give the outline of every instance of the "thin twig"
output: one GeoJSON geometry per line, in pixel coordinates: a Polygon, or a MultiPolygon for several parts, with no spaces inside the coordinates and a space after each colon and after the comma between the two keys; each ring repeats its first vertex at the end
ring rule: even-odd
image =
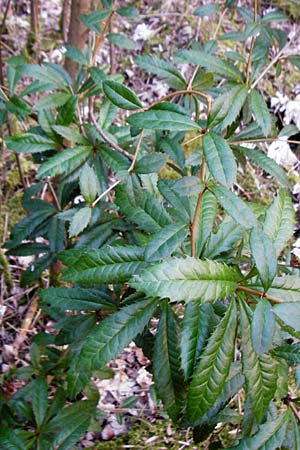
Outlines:
{"type": "Polygon", "coordinates": [[[237,289],[259,297],[261,298],[265,298],[268,300],[269,300],[274,303],[284,303],[284,301],[283,300],[276,297],[270,295],[264,292],[258,291],[258,290],[247,287],[246,286],[238,285],[237,289]]]}
{"type": "MultiPolygon", "coordinates": [[[[250,73],[251,69],[252,57],[254,46],[255,41],[256,37],[254,35],[251,39],[250,47],[248,57],[246,69],[246,84],[248,87],[250,80],[250,73]]],[[[257,20],[258,4],[258,0],[254,0],[254,22],[255,24],[257,20]]]]}
{"type": "Polygon", "coordinates": [[[143,128],[138,139],[137,146],[133,157],[132,162],[128,170],[128,171],[130,174],[133,170],[136,163],[137,158],[141,145],[144,133],[144,129],[143,128]]]}
{"type": "Polygon", "coordinates": [[[90,206],[93,208],[98,202],[110,192],[119,184],[120,184],[122,180],[121,181],[120,179],[115,182],[107,189],[102,193],[99,196],[90,206]]]}
{"type": "Polygon", "coordinates": [[[50,177],[47,181],[49,188],[53,197],[54,202],[56,209],[60,211],[62,210],[61,206],[54,189],[50,179],[50,177]]]}
{"type": "Polygon", "coordinates": [[[115,12],[116,11],[112,10],[105,23],[101,33],[100,35],[96,37],[95,44],[93,51],[91,63],[91,66],[94,66],[97,54],[98,51],[104,41],[106,33],[110,30],[109,29],[110,23],[115,12]]]}
{"type": "MultiPolygon", "coordinates": [[[[206,190],[206,188],[204,188],[200,193],[198,197],[197,204],[195,210],[194,216],[192,222],[190,226],[191,236],[191,256],[194,257],[195,255],[195,230],[198,219],[199,214],[201,207],[204,194],[206,190]]],[[[204,157],[202,163],[201,167],[200,176],[201,181],[205,182],[206,163],[204,157]]]]}
{"type": "Polygon", "coordinates": [[[199,96],[207,100],[207,115],[209,115],[211,110],[211,98],[209,95],[205,94],[200,91],[191,89],[183,89],[185,90],[180,90],[170,93],[158,100],[149,105],[146,109],[149,109],[156,105],[173,97],[178,95],[189,94],[189,95],[193,94],[197,96],[199,96]]]}
{"type": "Polygon", "coordinates": [[[128,158],[128,159],[132,160],[133,158],[133,156],[128,152],[120,147],[115,143],[107,136],[105,134],[101,128],[98,124],[95,117],[93,112],[91,111],[90,113],[91,119],[93,123],[100,135],[106,143],[110,145],[112,148],[128,158]]]}
{"type": "Polygon", "coordinates": [[[239,141],[228,141],[230,145],[239,145],[245,143],[255,143],[272,142],[277,141],[281,142],[285,142],[293,144],[300,144],[300,141],[293,140],[280,138],[255,138],[253,139],[247,139],[239,141]]]}

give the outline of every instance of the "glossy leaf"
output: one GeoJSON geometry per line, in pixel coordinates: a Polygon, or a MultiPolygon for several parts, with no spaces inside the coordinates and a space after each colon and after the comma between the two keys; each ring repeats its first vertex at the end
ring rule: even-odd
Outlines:
{"type": "Polygon", "coordinates": [[[130,110],[134,110],[138,109],[142,107],[142,105],[135,93],[130,89],[126,87],[121,84],[114,81],[103,81],[103,90],[108,99],[115,105],[123,109],[130,110]]]}
{"type": "Polygon", "coordinates": [[[212,118],[209,122],[210,127],[216,123],[221,129],[223,129],[230,125],[235,121],[242,109],[246,100],[248,94],[248,90],[246,86],[240,83],[226,89],[226,91],[221,95],[217,97],[213,104],[212,110],[211,114],[212,118]]]}
{"type": "Polygon", "coordinates": [[[88,28],[93,31],[97,33],[101,33],[101,29],[99,23],[100,21],[104,20],[108,17],[111,12],[110,9],[98,9],[89,14],[81,14],[80,17],[80,21],[88,28]]]}
{"type": "Polygon", "coordinates": [[[200,302],[205,302],[214,301],[220,298],[225,297],[233,293],[236,289],[239,276],[235,271],[224,264],[200,260],[191,257],[181,258],[170,258],[149,268],[133,278],[129,284],[136,289],[141,291],[150,296],[163,298],[167,297],[172,301],[183,301],[188,302],[192,300],[197,300],[200,302]]]}
{"type": "Polygon", "coordinates": [[[50,63],[44,63],[43,65],[31,64],[25,64],[23,68],[23,73],[43,83],[50,84],[55,86],[61,89],[66,90],[66,88],[72,84],[72,80],[67,71],[61,67],[57,65],[50,63]]]}
{"type": "Polygon", "coordinates": [[[115,309],[115,303],[108,294],[102,290],[95,289],[71,288],[64,287],[60,288],[49,288],[44,290],[40,293],[42,304],[50,305],[61,310],[98,310],[103,308],[106,309],[115,309]]]}
{"type": "Polygon", "coordinates": [[[154,368],[153,373],[156,388],[158,395],[163,402],[164,407],[168,413],[169,417],[174,420],[178,419],[184,405],[185,389],[183,375],[180,365],[180,354],[179,347],[180,329],[177,317],[166,301],[161,306],[161,312],[158,326],[155,338],[153,357],[153,364],[154,368]]]}
{"type": "Polygon", "coordinates": [[[224,317],[211,336],[203,352],[193,375],[188,391],[186,419],[191,424],[196,424],[213,405],[221,393],[230,369],[231,364],[233,359],[236,333],[237,319],[236,302],[232,300],[231,304],[224,317]]]}
{"type": "Polygon", "coordinates": [[[267,354],[258,356],[254,350],[251,338],[251,321],[252,323],[251,311],[245,302],[241,300],[240,306],[241,347],[243,371],[246,381],[246,393],[250,398],[252,411],[258,423],[262,421],[264,415],[268,408],[271,401],[275,394],[277,386],[277,379],[278,363],[267,354]]]}
{"type": "Polygon", "coordinates": [[[211,131],[204,135],[203,140],[203,150],[206,161],[208,167],[210,172],[217,182],[229,188],[235,181],[236,177],[237,168],[234,156],[231,149],[225,140],[219,135],[211,131]]]}
{"type": "Polygon", "coordinates": [[[16,436],[16,435],[12,429],[3,427],[0,431],[0,443],[1,449],[6,450],[26,450],[26,448],[22,441],[20,437],[16,436]]]}
{"type": "Polygon", "coordinates": [[[92,152],[92,147],[86,146],[80,146],[66,149],[62,152],[58,153],[54,156],[49,159],[39,167],[37,174],[37,178],[44,178],[50,176],[56,176],[64,174],[68,174],[76,169],[80,166],[88,159],[92,152]]]}
{"type": "Polygon", "coordinates": [[[45,379],[41,378],[37,378],[34,382],[34,386],[32,396],[32,406],[38,430],[40,429],[45,417],[47,409],[48,403],[48,396],[47,383],[45,379]]]}
{"type": "Polygon", "coordinates": [[[204,190],[204,184],[198,177],[194,176],[185,176],[175,181],[175,182],[172,187],[174,191],[180,195],[182,197],[188,197],[197,196],[201,193],[200,192],[204,190]]]}
{"type": "Polygon", "coordinates": [[[134,167],[134,172],[139,174],[152,173],[158,171],[161,167],[165,165],[167,161],[167,156],[162,153],[156,152],[154,153],[145,155],[139,159],[136,163],[134,167]]]}
{"type": "Polygon", "coordinates": [[[133,61],[140,67],[148,72],[156,74],[159,78],[165,79],[168,84],[175,89],[184,89],[186,84],[184,79],[178,70],[169,62],[155,56],[149,55],[144,55],[142,56],[136,56],[133,61]]]}
{"type": "Polygon", "coordinates": [[[292,202],[285,190],[280,189],[267,211],[265,220],[263,225],[263,229],[265,233],[272,241],[276,251],[277,256],[279,256],[281,252],[285,247],[290,238],[293,236],[295,219],[295,214],[292,202]]]}
{"type": "Polygon", "coordinates": [[[147,129],[166,130],[180,131],[199,130],[201,129],[199,125],[191,120],[187,115],[181,114],[177,112],[170,111],[164,110],[149,110],[139,113],[133,114],[126,119],[129,124],[134,127],[147,129]]]}
{"type": "Polygon", "coordinates": [[[98,250],[94,249],[76,250],[65,251],[60,257],[63,263],[69,267],[64,272],[64,279],[68,281],[87,284],[120,283],[127,281],[133,274],[137,273],[145,266],[144,259],[144,250],[138,247],[130,246],[120,247],[108,247],[98,250]]]}
{"type": "Polygon", "coordinates": [[[47,95],[43,97],[35,104],[34,109],[34,110],[38,111],[42,109],[56,108],[60,106],[62,106],[69,100],[71,96],[70,94],[62,93],[53,93],[47,95]]]}
{"type": "Polygon", "coordinates": [[[84,199],[87,203],[92,203],[96,198],[98,191],[98,181],[95,173],[93,169],[87,164],[85,164],[81,172],[79,181],[80,191],[84,199]]]}
{"type": "Polygon", "coordinates": [[[244,201],[243,201],[233,193],[224,187],[220,186],[212,185],[210,188],[213,193],[223,208],[238,224],[247,229],[257,226],[256,218],[251,210],[244,201]]]}
{"type": "MultiPolygon", "coordinates": [[[[287,276],[276,277],[273,282],[271,287],[268,291],[268,294],[274,297],[278,298],[284,302],[300,302],[300,280],[298,276],[286,275],[287,276]]],[[[261,286],[253,284],[254,289],[262,290],[261,286]]]]}
{"type": "Polygon", "coordinates": [[[169,256],[182,244],[186,237],[189,231],[189,226],[185,224],[172,223],[172,224],[166,226],[156,233],[149,242],[146,248],[145,253],[145,261],[154,261],[162,259],[167,256],[169,256]]]}
{"type": "Polygon", "coordinates": [[[185,201],[185,198],[180,196],[173,188],[173,183],[166,180],[158,180],[158,188],[163,197],[164,197],[172,208],[170,212],[172,215],[185,223],[189,223],[192,218],[193,213],[189,207],[189,203],[185,201]]]}
{"type": "Polygon", "coordinates": [[[255,262],[255,266],[257,269],[263,286],[265,291],[270,287],[274,278],[276,274],[277,268],[277,258],[274,247],[270,238],[258,227],[253,227],[250,233],[250,237],[249,241],[251,253],[253,258],[255,262]]]}
{"type": "Polygon", "coordinates": [[[209,191],[205,191],[202,198],[201,208],[199,212],[199,216],[197,217],[195,229],[195,255],[200,257],[208,240],[209,236],[211,236],[212,231],[214,222],[217,214],[217,204],[215,196],[209,191]]]}
{"type": "Polygon", "coordinates": [[[134,50],[136,47],[136,42],[133,40],[127,37],[126,35],[118,33],[108,33],[106,36],[106,37],[110,42],[119,47],[124,48],[130,50],[134,50]]]}
{"type": "Polygon", "coordinates": [[[192,64],[202,67],[227,79],[236,81],[243,82],[243,77],[239,70],[232,64],[217,57],[202,51],[192,50],[180,50],[175,53],[179,59],[192,64]]]}
{"type": "Polygon", "coordinates": [[[35,211],[30,214],[17,223],[13,228],[11,232],[10,239],[9,244],[10,242],[9,248],[15,247],[21,243],[24,239],[28,238],[35,229],[47,221],[47,219],[55,213],[55,209],[50,207],[48,210],[42,210],[35,211]]]}
{"type": "Polygon", "coordinates": [[[100,323],[90,334],[86,340],[79,355],[77,362],[76,360],[77,367],[89,372],[103,366],[109,361],[116,358],[119,354],[134,338],[137,334],[141,333],[149,321],[157,304],[157,300],[147,299],[148,300],[139,301],[123,308],[119,311],[111,315],[100,323]]]}
{"type": "Polygon", "coordinates": [[[270,303],[266,299],[262,298],[257,305],[254,311],[252,320],[251,325],[251,339],[253,348],[256,354],[261,355],[267,352],[271,349],[272,345],[273,336],[275,331],[275,319],[270,303]]]}
{"type": "Polygon", "coordinates": [[[159,143],[159,148],[164,152],[181,168],[183,168],[185,163],[185,157],[182,149],[178,141],[169,137],[165,136],[167,137],[162,138],[160,142],[159,143]]]}
{"type": "Polygon", "coordinates": [[[267,106],[262,96],[258,91],[254,89],[250,94],[249,101],[250,109],[257,123],[262,130],[264,135],[267,136],[270,134],[272,125],[271,121],[271,117],[267,106]]]}
{"type": "Polygon", "coordinates": [[[280,415],[274,420],[268,421],[259,427],[259,431],[253,436],[246,438],[242,439],[240,443],[229,449],[236,450],[258,450],[256,449],[275,450],[281,447],[286,433],[288,422],[290,418],[290,412],[286,410],[286,412],[280,415]]]}
{"type": "Polygon", "coordinates": [[[22,134],[11,136],[5,138],[5,142],[8,148],[14,151],[21,153],[36,153],[43,152],[49,150],[56,149],[58,144],[48,137],[31,133],[25,133],[27,134],[22,134]]]}
{"type": "Polygon", "coordinates": [[[300,345],[298,344],[285,344],[287,345],[282,345],[275,348],[272,352],[272,354],[280,358],[282,358],[289,362],[291,364],[300,364],[300,345]]]}
{"type": "Polygon", "coordinates": [[[91,219],[92,215],[92,209],[89,207],[83,207],[78,210],[74,215],[70,224],[69,231],[69,237],[73,237],[76,236],[84,230],[88,225],[91,219]]]}
{"type": "Polygon", "coordinates": [[[214,313],[213,307],[209,304],[201,304],[195,300],[186,305],[182,325],[182,331],[180,344],[181,350],[181,364],[186,380],[190,378],[199,359],[199,357],[204,347],[212,329],[214,313]]]}
{"type": "Polygon", "coordinates": [[[242,239],[244,234],[244,229],[233,220],[227,217],[223,221],[218,227],[215,232],[211,233],[206,247],[204,249],[203,253],[203,257],[213,259],[221,254],[235,249],[242,239]]]}

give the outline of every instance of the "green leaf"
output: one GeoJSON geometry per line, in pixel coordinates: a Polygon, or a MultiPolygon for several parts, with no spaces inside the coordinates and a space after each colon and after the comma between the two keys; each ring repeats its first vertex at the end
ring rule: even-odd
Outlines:
{"type": "Polygon", "coordinates": [[[153,358],[153,374],[155,385],[158,395],[162,401],[165,409],[172,420],[178,419],[183,408],[184,404],[185,391],[183,374],[180,365],[180,354],[179,347],[180,329],[177,317],[168,303],[164,301],[161,306],[161,313],[155,339],[153,358]]]}
{"type": "Polygon", "coordinates": [[[48,109],[53,107],[56,108],[63,105],[71,98],[71,94],[61,93],[53,93],[45,96],[38,100],[34,107],[34,110],[38,111],[42,109],[48,109]]]}
{"type": "Polygon", "coordinates": [[[271,349],[272,345],[273,336],[275,331],[275,318],[270,304],[265,298],[261,298],[254,311],[251,326],[251,336],[252,344],[253,348],[257,355],[261,355],[267,352],[271,349]]]}
{"type": "Polygon", "coordinates": [[[64,138],[71,142],[77,143],[85,145],[89,143],[87,139],[76,129],[70,127],[57,125],[52,125],[51,128],[58,134],[64,138]]]}
{"type": "Polygon", "coordinates": [[[167,155],[166,155],[162,153],[156,152],[154,153],[145,155],[139,159],[136,163],[134,167],[134,172],[139,174],[152,173],[158,171],[161,167],[165,165],[167,161],[167,155]]]}
{"type": "Polygon", "coordinates": [[[174,162],[176,164],[181,168],[183,168],[185,164],[185,157],[181,147],[178,141],[174,139],[172,139],[167,136],[161,139],[159,143],[159,149],[166,153],[174,162]]]}
{"type": "Polygon", "coordinates": [[[188,380],[191,376],[198,361],[201,353],[211,332],[214,318],[214,311],[211,304],[201,304],[195,300],[186,305],[182,325],[182,332],[180,345],[181,349],[181,366],[185,375],[185,379],[188,380]]]}
{"type": "Polygon", "coordinates": [[[162,130],[184,131],[195,130],[201,130],[200,126],[196,123],[192,121],[189,117],[183,114],[176,112],[164,110],[150,110],[139,113],[133,114],[126,119],[128,123],[132,126],[139,128],[162,130]]]}
{"type": "Polygon", "coordinates": [[[257,226],[257,222],[255,217],[253,213],[246,203],[229,190],[222,186],[211,185],[210,188],[213,193],[223,208],[238,224],[247,229],[257,226]]]}
{"type": "Polygon", "coordinates": [[[274,313],[286,324],[290,327],[297,331],[300,331],[300,302],[285,302],[283,303],[274,305],[273,308],[274,313]]]}
{"type": "Polygon", "coordinates": [[[99,125],[102,129],[107,130],[115,119],[118,109],[108,98],[105,98],[101,105],[101,108],[99,112],[99,117],[98,121],[99,125]]]}
{"type": "Polygon", "coordinates": [[[157,305],[157,299],[146,299],[148,300],[139,301],[123,308],[102,321],[90,334],[83,345],[82,349],[76,362],[77,367],[84,371],[90,372],[105,365],[109,361],[116,358],[119,354],[134,338],[138,334],[142,332],[144,328],[148,323],[152,316],[153,312],[157,305]]]}
{"type": "Polygon", "coordinates": [[[76,236],[84,230],[88,225],[91,219],[92,215],[92,209],[89,207],[83,207],[78,210],[75,214],[70,224],[69,231],[69,237],[73,237],[76,236]]]}
{"type": "Polygon", "coordinates": [[[17,116],[18,118],[19,114],[23,119],[23,116],[25,116],[31,113],[31,110],[24,101],[19,98],[15,96],[12,96],[6,104],[6,109],[17,116]]]}
{"type": "Polygon", "coordinates": [[[215,4],[206,4],[208,5],[204,5],[195,9],[193,13],[196,16],[202,17],[211,15],[216,13],[220,11],[220,6],[215,4]]]}
{"type": "Polygon", "coordinates": [[[256,149],[252,149],[240,146],[237,146],[236,149],[240,152],[246,155],[250,160],[272,176],[275,180],[279,182],[285,187],[290,187],[290,183],[288,177],[285,172],[274,160],[270,158],[262,152],[256,149]]]}
{"type": "Polygon", "coordinates": [[[61,152],[50,158],[44,163],[40,166],[37,172],[37,178],[44,178],[50,176],[55,176],[70,173],[79,167],[88,159],[92,152],[92,147],[88,146],[80,146],[66,149],[61,152]]]}
{"type": "MultiPolygon", "coordinates": [[[[276,277],[273,282],[272,285],[268,291],[268,295],[281,299],[284,302],[300,302],[300,281],[299,276],[287,275],[280,277],[276,277]]],[[[261,285],[258,286],[254,284],[250,287],[254,287],[256,289],[262,290],[261,285]]]]}
{"type": "Polygon", "coordinates": [[[115,45],[119,47],[124,48],[130,50],[134,50],[136,47],[136,42],[133,40],[127,37],[126,35],[118,33],[108,33],[106,36],[107,39],[115,45]]]}
{"type": "Polygon", "coordinates": [[[99,25],[100,21],[104,20],[110,15],[111,11],[110,9],[99,9],[89,14],[81,14],[80,16],[80,20],[86,27],[95,32],[100,34],[101,33],[101,29],[99,25]]]}
{"type": "Polygon", "coordinates": [[[40,293],[42,304],[50,304],[52,307],[64,310],[98,310],[103,308],[108,309],[115,309],[115,303],[107,293],[98,289],[69,288],[65,287],[59,288],[53,288],[49,288],[41,291],[40,293]]]}
{"type": "Polygon", "coordinates": [[[173,188],[173,184],[171,181],[165,180],[160,179],[157,184],[160,192],[170,205],[172,207],[171,211],[172,215],[185,223],[189,223],[192,219],[193,212],[191,210],[188,201],[185,201],[186,197],[181,197],[173,188]]]}
{"type": "Polygon", "coordinates": [[[199,50],[178,50],[175,54],[179,59],[194,65],[198,65],[229,80],[243,82],[243,77],[240,71],[232,64],[217,57],[199,50]]]}
{"type": "Polygon", "coordinates": [[[277,357],[282,358],[286,360],[291,364],[300,364],[300,345],[298,344],[293,344],[291,345],[287,344],[285,345],[279,346],[275,348],[271,353],[277,357]]]}
{"type": "MultiPolygon", "coordinates": [[[[55,208],[50,208],[47,210],[41,210],[35,211],[30,214],[20,221],[15,225],[11,232],[10,238],[13,245],[10,245],[10,247],[15,247],[19,244],[25,239],[29,237],[34,230],[39,226],[43,224],[49,217],[55,213],[55,208]]],[[[51,206],[53,205],[48,205],[51,206]]]]}
{"type": "Polygon", "coordinates": [[[171,255],[184,241],[189,231],[189,228],[188,224],[177,223],[173,223],[164,227],[154,235],[147,245],[145,252],[145,261],[155,261],[171,255]]]}
{"type": "Polygon", "coordinates": [[[76,62],[81,65],[86,66],[89,64],[89,61],[87,57],[77,48],[69,45],[65,45],[66,51],[64,52],[64,56],[76,62]]]}
{"type": "Polygon", "coordinates": [[[216,122],[220,128],[224,129],[235,121],[241,111],[246,100],[248,94],[248,90],[246,86],[239,83],[226,89],[226,91],[215,100],[212,107],[211,118],[209,121],[209,126],[212,127],[216,122]]]}
{"type": "Polygon", "coordinates": [[[85,201],[90,204],[94,201],[97,195],[98,191],[98,181],[95,173],[93,169],[86,163],[83,168],[80,175],[79,185],[80,187],[80,191],[85,201]]]}
{"type": "Polygon", "coordinates": [[[173,186],[173,190],[177,193],[182,197],[188,197],[197,196],[201,193],[200,192],[204,190],[204,184],[198,177],[189,175],[191,176],[186,176],[179,179],[174,182],[173,186]]]}
{"type": "Polygon", "coordinates": [[[262,16],[261,23],[264,23],[276,21],[284,21],[288,20],[288,18],[284,13],[277,11],[269,11],[271,12],[267,12],[263,17],[262,16]]]}
{"type": "MultiPolygon", "coordinates": [[[[215,196],[209,191],[205,191],[202,198],[201,209],[200,207],[199,215],[196,220],[196,225],[194,230],[195,236],[195,255],[199,257],[202,255],[205,246],[212,232],[213,226],[217,213],[217,204],[215,196]]],[[[208,253],[207,257],[212,259],[208,253]]],[[[237,230],[236,223],[235,225],[237,230]]]]}
{"type": "Polygon", "coordinates": [[[99,250],[93,249],[86,249],[70,250],[63,253],[60,257],[63,263],[70,267],[64,273],[64,279],[67,281],[89,284],[120,283],[125,282],[134,274],[138,272],[145,267],[144,258],[144,251],[142,248],[131,246],[119,247],[107,247],[99,250]]]}
{"type": "Polygon", "coordinates": [[[103,85],[103,90],[108,99],[115,105],[122,109],[131,110],[135,110],[143,107],[135,93],[130,89],[126,87],[121,84],[114,81],[104,81],[102,85],[103,85]]]}
{"type": "Polygon", "coordinates": [[[170,298],[171,301],[183,301],[188,302],[192,300],[197,300],[200,302],[205,302],[214,301],[220,298],[225,297],[233,293],[236,289],[239,276],[235,271],[224,264],[218,263],[211,261],[204,261],[191,257],[187,257],[183,259],[175,258],[169,258],[149,268],[133,278],[129,284],[136,289],[141,291],[150,296],[156,296],[162,298],[170,298]]]}
{"type": "Polygon", "coordinates": [[[213,132],[209,132],[204,135],[203,140],[203,150],[206,161],[208,167],[210,172],[217,182],[229,188],[235,181],[236,177],[237,168],[234,156],[231,149],[225,140],[219,135],[213,132]]]}
{"type": "Polygon", "coordinates": [[[136,8],[132,6],[123,6],[125,7],[118,8],[115,12],[123,17],[127,17],[128,19],[132,19],[137,18],[139,14],[137,8],[136,8]]]}
{"type": "Polygon", "coordinates": [[[43,431],[48,434],[52,434],[54,438],[51,444],[51,449],[60,450],[68,450],[73,448],[76,443],[86,431],[92,418],[95,414],[96,410],[96,404],[94,401],[86,400],[81,400],[61,410],[48,424],[43,431]]]}
{"type": "Polygon", "coordinates": [[[138,66],[142,68],[148,72],[156,74],[159,78],[165,79],[169,86],[175,89],[185,89],[186,83],[184,79],[178,70],[168,61],[166,61],[156,56],[151,56],[145,55],[143,56],[135,56],[134,61],[138,66]]]}
{"type": "Polygon", "coordinates": [[[44,63],[42,66],[25,64],[23,67],[23,73],[30,77],[31,77],[43,83],[49,84],[49,83],[60,89],[67,90],[66,88],[72,85],[72,80],[68,73],[61,67],[57,65],[50,63],[44,63]]]}
{"type": "Polygon", "coordinates": [[[250,237],[249,242],[252,256],[254,259],[256,268],[257,268],[261,281],[265,291],[269,289],[276,274],[277,268],[277,258],[275,250],[271,240],[261,229],[257,227],[253,227],[250,233],[250,237]]]}
{"type": "Polygon", "coordinates": [[[284,189],[280,189],[267,211],[265,220],[263,225],[263,229],[265,233],[272,241],[276,251],[277,256],[279,256],[289,240],[293,235],[294,231],[295,217],[295,213],[291,199],[284,189]]]}
{"type": "Polygon", "coordinates": [[[27,256],[50,252],[49,251],[49,245],[40,243],[34,243],[29,243],[21,244],[17,247],[10,250],[6,252],[6,255],[23,256],[27,256]]]}
{"type": "Polygon", "coordinates": [[[230,369],[234,354],[237,320],[236,305],[233,299],[224,317],[211,336],[201,356],[192,378],[189,388],[187,402],[186,419],[191,425],[195,425],[214,404],[218,397],[221,393],[230,369]]]}
{"type": "Polygon", "coordinates": [[[63,221],[56,217],[52,217],[48,230],[47,236],[49,241],[50,247],[50,251],[54,253],[58,253],[64,249],[65,243],[65,226],[63,221]]]}
{"type": "Polygon", "coordinates": [[[48,137],[31,133],[27,133],[25,134],[20,134],[12,136],[6,137],[5,142],[8,148],[14,151],[22,153],[32,153],[43,152],[49,150],[56,149],[59,145],[48,137]]]}
{"type": "Polygon", "coordinates": [[[218,227],[216,232],[210,234],[209,239],[207,245],[204,249],[202,256],[211,259],[213,259],[218,256],[225,252],[232,251],[242,239],[244,234],[243,228],[230,218],[226,217],[223,221],[218,227]]]}
{"type": "Polygon", "coordinates": [[[252,411],[258,423],[262,421],[264,415],[268,408],[271,401],[275,394],[277,386],[277,377],[278,365],[276,361],[266,354],[258,356],[255,351],[251,339],[251,311],[248,306],[244,301],[240,301],[240,306],[241,347],[243,370],[246,381],[246,394],[250,397],[251,403],[252,411]]]}
{"type": "Polygon", "coordinates": [[[34,260],[27,268],[27,269],[22,272],[21,279],[21,286],[23,287],[27,286],[31,284],[41,276],[44,270],[46,270],[54,259],[55,259],[55,255],[51,253],[46,253],[46,254],[34,260]]]}
{"type": "Polygon", "coordinates": [[[32,396],[32,406],[38,430],[40,429],[45,417],[47,411],[48,401],[48,394],[47,383],[45,379],[41,378],[37,378],[34,382],[34,386],[32,396]]]}
{"type": "Polygon", "coordinates": [[[262,130],[264,136],[268,136],[270,134],[272,125],[271,118],[268,108],[263,98],[260,93],[256,90],[252,90],[249,97],[249,103],[250,109],[257,123],[262,130]]]}
{"type": "Polygon", "coordinates": [[[255,450],[259,449],[264,450],[275,450],[281,447],[283,441],[286,433],[288,422],[290,419],[290,414],[289,410],[284,413],[278,416],[275,420],[266,422],[259,427],[259,431],[253,436],[244,439],[236,446],[230,448],[230,450],[255,450]]]}
{"type": "Polygon", "coordinates": [[[8,59],[7,64],[7,71],[6,71],[9,88],[10,94],[13,95],[16,86],[22,75],[22,69],[23,65],[25,62],[25,58],[22,56],[13,56],[8,59]]]}
{"type": "Polygon", "coordinates": [[[2,450],[26,450],[26,448],[21,439],[17,436],[16,435],[12,429],[3,427],[0,431],[0,445],[2,450]]]}

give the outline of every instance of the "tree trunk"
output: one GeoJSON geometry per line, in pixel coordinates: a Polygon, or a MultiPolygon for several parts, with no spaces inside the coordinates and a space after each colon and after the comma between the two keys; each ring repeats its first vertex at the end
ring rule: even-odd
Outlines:
{"type": "Polygon", "coordinates": [[[68,27],[70,19],[71,5],[70,0],[63,0],[62,14],[61,17],[61,29],[63,41],[66,44],[68,40],[68,27]]]}
{"type": "MultiPolygon", "coordinates": [[[[72,0],[71,5],[71,11],[69,28],[68,37],[68,45],[78,48],[79,50],[83,50],[85,45],[88,32],[88,29],[81,23],[79,18],[81,14],[88,14],[91,10],[91,0],[72,0]]],[[[66,57],[65,67],[68,72],[73,80],[75,77],[77,63],[73,61],[66,57]]]]}

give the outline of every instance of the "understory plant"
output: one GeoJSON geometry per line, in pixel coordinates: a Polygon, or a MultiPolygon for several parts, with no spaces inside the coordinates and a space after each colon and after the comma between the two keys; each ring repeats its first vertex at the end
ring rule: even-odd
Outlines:
{"type": "MultiPolygon", "coordinates": [[[[68,449],[73,446],[95,416],[98,393],[91,380],[133,340],[151,361],[156,393],[169,417],[183,427],[193,427],[195,442],[206,442],[206,448],[224,448],[221,439],[222,429],[235,430],[230,449],[300,449],[299,421],[300,307],[300,270],[290,265],[289,248],[294,231],[295,213],[289,193],[290,181],[285,171],[266,155],[262,144],[298,133],[295,126],[284,127],[280,135],[260,88],[262,80],[276,66],[277,74],[288,43],[285,34],[273,24],[286,18],[281,12],[271,11],[261,15],[256,1],[252,11],[227,0],[223,5],[212,4],[197,8],[194,13],[197,17],[236,14],[244,29],[227,32],[205,43],[193,42],[189,48],[177,50],[171,62],[154,55],[140,55],[133,58],[136,66],[164,80],[170,88],[168,95],[148,105],[143,104],[136,93],[127,86],[121,74],[108,74],[106,67],[93,66],[95,51],[68,48],[67,55],[79,64],[75,82],[62,67],[48,62],[40,65],[25,64],[23,57],[11,57],[7,67],[9,95],[1,95],[2,122],[10,114],[27,125],[27,132],[6,137],[6,146],[15,152],[30,153],[37,168],[36,183],[24,192],[23,206],[29,214],[14,227],[6,244],[6,255],[35,255],[35,259],[22,274],[22,285],[29,285],[48,269],[52,286],[40,292],[40,308],[55,324],[55,334],[41,333],[34,337],[31,349],[31,365],[17,371],[17,375],[28,382],[10,398],[2,400],[0,448],[68,449]],[[249,161],[279,186],[268,206],[244,196],[242,179],[249,161]],[[20,78],[34,80],[16,95],[16,87],[20,78]],[[228,41],[232,50],[224,51],[224,41],[228,41]]],[[[105,8],[81,19],[95,33],[97,50],[114,14],[131,17],[137,13],[131,6],[114,11],[106,0],[105,8]]],[[[299,57],[294,55],[286,64],[299,63],[299,57]]]]}

